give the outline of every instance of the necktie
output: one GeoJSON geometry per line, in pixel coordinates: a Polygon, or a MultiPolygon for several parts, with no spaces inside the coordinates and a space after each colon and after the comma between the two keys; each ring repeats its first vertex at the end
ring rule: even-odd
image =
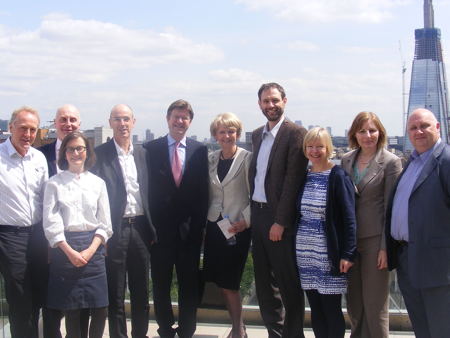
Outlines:
{"type": "Polygon", "coordinates": [[[176,141],[175,145],[172,158],[172,171],[175,183],[179,188],[182,176],[182,167],[181,160],[178,153],[178,150],[180,143],[176,141]]]}

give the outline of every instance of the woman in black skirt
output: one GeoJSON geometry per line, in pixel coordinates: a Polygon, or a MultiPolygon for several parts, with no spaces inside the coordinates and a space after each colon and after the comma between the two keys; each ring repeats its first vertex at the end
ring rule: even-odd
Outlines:
{"type": "Polygon", "coordinates": [[[50,272],[47,304],[48,308],[62,310],[66,318],[66,324],[67,338],[81,338],[80,309],[90,309],[91,318],[89,330],[89,338],[100,338],[103,334],[107,313],[108,299],[104,252],[104,245],[112,233],[110,214],[107,191],[103,180],[87,171],[95,162],[95,157],[92,147],[85,137],[80,132],[73,132],[65,137],[60,147],[58,165],[63,171],[51,178],[46,185],[44,196],[44,218],[43,222],[45,234],[51,247],[50,258],[50,272]]]}
{"type": "Polygon", "coordinates": [[[250,243],[250,206],[248,176],[248,170],[251,158],[251,153],[241,148],[237,147],[236,142],[239,138],[242,130],[242,125],[239,119],[232,113],[225,113],[217,116],[210,126],[211,134],[217,141],[222,149],[209,154],[209,175],[210,179],[208,221],[206,233],[204,255],[204,274],[206,280],[214,282],[221,290],[232,321],[232,328],[229,337],[246,337],[245,328],[242,318],[242,305],[239,291],[241,278],[247,257],[250,243]],[[230,228],[225,224],[222,231],[219,225],[224,220],[229,222],[230,228]]]}

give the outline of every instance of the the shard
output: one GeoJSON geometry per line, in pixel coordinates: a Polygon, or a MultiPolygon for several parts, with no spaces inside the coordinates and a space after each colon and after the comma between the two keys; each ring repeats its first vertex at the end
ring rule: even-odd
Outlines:
{"type": "MultiPolygon", "coordinates": [[[[449,114],[449,105],[445,66],[443,61],[440,29],[434,27],[434,13],[432,0],[424,0],[424,28],[415,30],[415,53],[412,68],[408,110],[408,117],[416,108],[424,108],[428,109],[434,113],[441,126],[441,138],[444,142],[449,143],[449,122],[448,118],[449,114]]],[[[405,131],[404,154],[410,154],[413,148],[405,131]]]]}

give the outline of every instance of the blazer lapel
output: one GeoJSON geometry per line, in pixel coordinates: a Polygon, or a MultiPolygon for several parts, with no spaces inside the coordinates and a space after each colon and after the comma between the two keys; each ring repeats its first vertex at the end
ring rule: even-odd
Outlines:
{"type": "Polygon", "coordinates": [[[367,169],[366,173],[357,186],[358,191],[361,193],[367,185],[370,182],[382,171],[383,167],[384,157],[382,151],[383,150],[379,150],[376,155],[374,159],[370,164],[367,169]]]}
{"type": "Polygon", "coordinates": [[[431,173],[434,169],[438,163],[437,158],[440,155],[444,148],[445,144],[444,142],[441,142],[436,148],[430,156],[430,157],[425,165],[422,170],[417,179],[411,192],[412,195],[416,189],[420,186],[431,173]]]}
{"type": "Polygon", "coordinates": [[[220,157],[220,150],[214,152],[210,155],[209,164],[209,171],[210,175],[211,183],[217,186],[221,186],[221,183],[218,177],[217,173],[217,169],[220,157]]]}
{"type": "Polygon", "coordinates": [[[107,152],[112,167],[116,175],[120,180],[121,181],[123,181],[123,176],[118,157],[117,149],[116,149],[113,138],[109,142],[109,148],[107,152]]]}
{"type": "Polygon", "coordinates": [[[285,118],[278,131],[271,149],[270,156],[269,154],[268,167],[266,168],[270,168],[271,166],[272,161],[277,148],[280,143],[282,138],[287,134],[282,131],[286,128],[286,126],[288,122],[289,121],[285,118]]]}
{"type": "Polygon", "coordinates": [[[242,152],[242,148],[237,148],[237,150],[234,161],[233,161],[231,166],[227,174],[221,183],[222,186],[224,186],[230,182],[233,178],[240,167],[244,159],[244,152],[242,152]]]}

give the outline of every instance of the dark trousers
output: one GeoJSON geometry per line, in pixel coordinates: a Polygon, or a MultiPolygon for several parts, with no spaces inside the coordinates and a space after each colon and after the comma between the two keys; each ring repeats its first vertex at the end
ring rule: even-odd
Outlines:
{"type": "Polygon", "coordinates": [[[345,322],[341,306],[341,294],[321,294],[316,290],[305,290],[311,309],[311,318],[313,331],[316,338],[343,338],[345,334],[345,322]]]}
{"type": "Polygon", "coordinates": [[[127,337],[127,332],[124,302],[127,283],[127,272],[128,274],[128,286],[130,291],[131,311],[131,321],[132,329],[131,334],[133,338],[141,338],[145,337],[148,330],[149,320],[149,256],[150,240],[144,216],[136,217],[136,223],[132,224],[124,220],[122,223],[121,231],[114,234],[112,238],[108,241],[108,254],[106,258],[106,266],[108,282],[109,310],[108,314],[110,338],[123,338],[127,337]]]}
{"type": "MultiPolygon", "coordinates": [[[[45,308],[43,308],[43,315],[44,321],[43,330],[45,338],[62,338],[61,331],[60,332],[61,321],[64,316],[63,312],[60,310],[45,308]]],[[[90,315],[90,309],[81,309],[79,314],[80,318],[79,317],[81,327],[80,332],[81,338],[88,338],[89,319],[90,315]]]]}
{"type": "Polygon", "coordinates": [[[295,261],[294,241],[293,228],[286,228],[281,241],[274,242],[269,239],[269,231],[274,222],[274,217],[269,208],[262,208],[252,205],[251,213],[252,235],[252,252],[254,264],[256,291],[262,317],[270,337],[281,337],[285,338],[304,337],[303,331],[304,309],[304,296],[301,288],[295,261]]]}
{"type": "Polygon", "coordinates": [[[156,321],[159,327],[158,332],[161,337],[173,337],[177,333],[180,338],[192,337],[196,329],[196,316],[199,299],[199,270],[200,248],[200,241],[186,241],[176,240],[172,243],[157,243],[152,246],[151,253],[151,274],[153,285],[153,291],[156,321]],[[176,330],[172,328],[174,321],[174,317],[172,309],[170,293],[172,281],[172,276],[174,266],[176,270],[178,285],[178,300],[179,310],[178,327],[176,330]]]}
{"type": "MultiPolygon", "coordinates": [[[[82,338],[85,334],[82,325],[84,325],[81,320],[81,313],[87,309],[79,309],[75,310],[68,310],[64,312],[66,319],[66,329],[67,333],[66,338],[82,338]]],[[[91,320],[89,326],[89,338],[102,338],[104,330],[107,314],[107,307],[100,308],[90,308],[91,320]]]]}
{"type": "Polygon", "coordinates": [[[450,337],[450,322],[449,318],[450,310],[450,285],[446,285],[438,287],[426,288],[418,289],[412,286],[408,271],[408,247],[404,246],[400,249],[398,258],[399,264],[397,269],[398,283],[405,302],[406,307],[411,321],[414,332],[417,338],[431,338],[450,337]]]}
{"type": "Polygon", "coordinates": [[[6,297],[9,307],[9,316],[11,335],[14,338],[31,338],[38,337],[38,326],[39,310],[43,305],[45,301],[46,289],[46,275],[41,272],[47,270],[47,243],[42,228],[41,224],[31,227],[21,228],[13,226],[4,225],[0,225],[0,271],[5,281],[5,287],[6,297]]]}

